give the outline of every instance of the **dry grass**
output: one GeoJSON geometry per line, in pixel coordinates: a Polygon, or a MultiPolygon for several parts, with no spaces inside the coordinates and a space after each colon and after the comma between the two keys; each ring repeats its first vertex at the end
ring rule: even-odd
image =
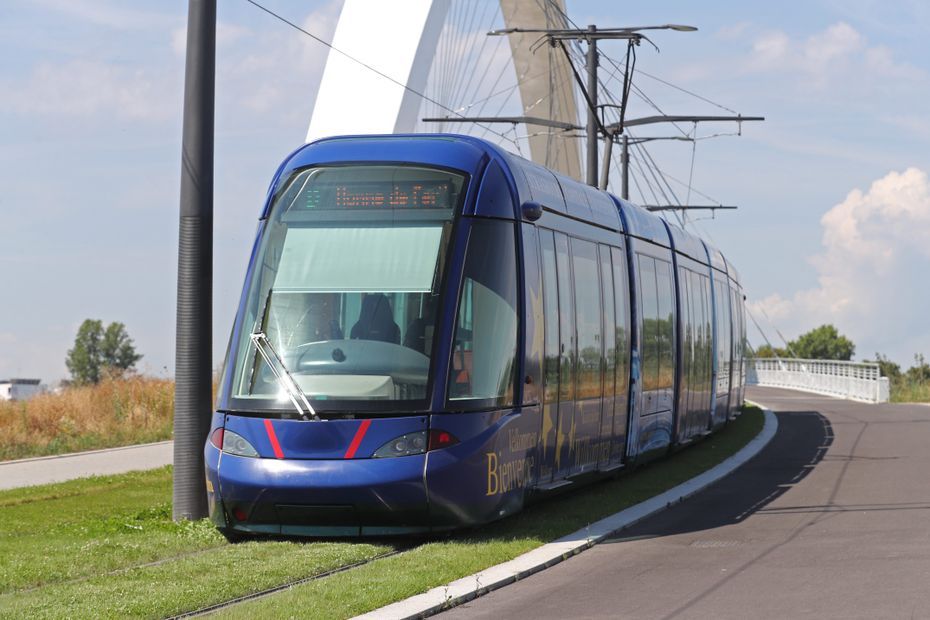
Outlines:
{"type": "Polygon", "coordinates": [[[106,379],[97,385],[67,389],[60,394],[45,394],[23,402],[0,402],[0,460],[14,459],[165,440],[171,437],[173,420],[174,382],[169,380],[135,376],[121,379],[106,379]]]}
{"type": "Polygon", "coordinates": [[[926,403],[930,402],[930,381],[920,382],[910,382],[903,380],[897,383],[893,383],[891,389],[891,402],[910,403],[926,403]]]}

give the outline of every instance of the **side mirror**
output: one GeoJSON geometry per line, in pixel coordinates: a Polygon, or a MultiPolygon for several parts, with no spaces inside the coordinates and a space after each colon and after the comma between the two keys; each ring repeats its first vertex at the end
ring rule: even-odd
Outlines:
{"type": "Polygon", "coordinates": [[[531,201],[527,201],[522,204],[521,209],[522,215],[524,219],[529,221],[534,222],[541,218],[543,211],[543,206],[539,203],[531,201]]]}

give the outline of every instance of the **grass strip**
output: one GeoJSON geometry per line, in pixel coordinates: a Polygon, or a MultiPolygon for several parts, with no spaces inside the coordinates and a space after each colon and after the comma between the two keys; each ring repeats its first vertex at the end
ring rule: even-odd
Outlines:
{"type": "Polygon", "coordinates": [[[87,479],[0,492],[0,594],[104,573],[219,546],[225,542],[208,521],[174,523],[171,519],[171,469],[166,467],[155,470],[87,479]]]}
{"type": "Polygon", "coordinates": [[[0,595],[0,618],[97,618],[164,617],[200,608],[374,557],[391,550],[390,546],[367,543],[324,542],[256,541],[235,545],[227,545],[196,556],[186,556],[158,565],[133,568],[117,574],[99,575],[87,579],[63,583],[30,591],[0,595]]]}
{"type": "Polygon", "coordinates": [[[391,545],[349,542],[256,542],[229,546],[208,520],[174,523],[171,519],[171,467],[156,470],[93,478],[0,492],[0,618],[127,617],[165,616],[196,609],[374,557],[396,548],[391,545]]]}
{"type": "MultiPolygon", "coordinates": [[[[0,618],[131,617],[162,617],[204,607],[382,555],[399,547],[379,541],[324,542],[260,541],[228,546],[208,521],[173,524],[170,513],[171,468],[152,470],[0,492],[0,618]]],[[[735,452],[762,428],[762,412],[750,410],[726,429],[673,457],[616,480],[597,484],[532,506],[526,512],[481,529],[466,532],[269,597],[231,608],[225,613],[314,617],[344,617],[375,608],[507,560],[695,476],[735,452]]]]}
{"type": "Polygon", "coordinates": [[[515,516],[477,530],[453,536],[446,540],[428,543],[403,553],[285,591],[277,595],[241,604],[221,611],[218,615],[225,618],[347,618],[420,593],[511,559],[614,513],[639,503],[698,475],[735,453],[761,431],[764,420],[761,410],[746,406],[745,413],[718,433],[674,456],[613,480],[609,480],[535,505],[515,516]]]}

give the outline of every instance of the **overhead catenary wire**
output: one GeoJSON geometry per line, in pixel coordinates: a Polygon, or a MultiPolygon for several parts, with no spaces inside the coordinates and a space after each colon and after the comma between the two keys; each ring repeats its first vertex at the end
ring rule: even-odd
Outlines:
{"type": "Polygon", "coordinates": [[[772,351],[775,358],[781,366],[782,360],[775,352],[775,348],[755,317],[748,304],[744,304],[744,308],[761,336],[772,351]]]}
{"type": "Polygon", "coordinates": [[[730,108],[694,92],[684,88],[644,71],[640,70],[639,74],[643,75],[658,82],[687,94],[716,107],[734,114],[738,114],[738,112],[730,108]]]}
{"type": "MultiPolygon", "coordinates": [[[[484,10],[479,17],[477,8],[480,3],[470,3],[474,9],[472,17],[469,21],[468,26],[461,34],[461,41],[464,48],[460,56],[461,62],[465,63],[467,57],[474,53],[474,45],[473,41],[476,32],[480,32],[476,25],[485,23],[490,3],[485,4],[484,10]]],[[[464,98],[469,91],[475,76],[478,62],[471,62],[469,66],[465,66],[459,78],[457,86],[450,93],[450,101],[455,101],[460,97],[464,98]]],[[[475,57],[481,58],[488,43],[489,37],[483,37],[475,57]]],[[[497,12],[492,12],[492,20],[483,28],[491,30],[497,18],[497,12]]],[[[495,44],[495,49],[499,50],[502,39],[496,39],[495,44]]],[[[481,72],[482,80],[486,77],[487,72],[481,72]]]]}
{"type": "MultiPolygon", "coordinates": [[[[548,69],[531,76],[518,74],[514,62],[499,62],[502,57],[501,48],[507,43],[500,37],[492,48],[484,36],[479,44],[477,33],[491,30],[496,20],[505,20],[502,8],[495,0],[484,0],[484,5],[479,2],[468,2],[470,9],[461,10],[461,2],[454,2],[439,44],[441,50],[451,48],[456,61],[451,69],[438,58],[431,71],[429,86],[439,80],[454,85],[433,98],[460,113],[467,111],[473,116],[486,116],[485,110],[496,106],[498,115],[510,105],[525,79],[537,79],[548,73],[553,78],[555,87],[530,105],[524,107],[524,111],[545,104],[552,108],[553,95],[566,96],[561,81],[566,77],[560,73],[553,75],[548,69]],[[497,88],[511,70],[515,78],[514,83],[503,88],[497,88]],[[453,80],[449,80],[448,73],[458,74],[453,80]],[[491,11],[492,1],[495,10],[491,11]]],[[[508,141],[518,153],[524,151],[524,142],[540,132],[522,131],[515,126],[499,132],[513,138],[508,141]]],[[[451,118],[439,126],[445,131],[460,131],[463,123],[451,118]]],[[[482,123],[479,129],[464,131],[485,138],[490,130],[482,123]]],[[[546,164],[553,150],[550,146],[546,164]]]]}
{"type": "Polygon", "coordinates": [[[640,195],[642,203],[648,202],[647,197],[640,185],[639,179],[641,179],[646,186],[653,198],[653,202],[657,204],[663,202],[657,194],[643,168],[641,163],[638,158],[631,158],[631,160],[640,171],[640,175],[630,175],[640,195]]]}
{"type": "MultiPolygon", "coordinates": [[[[691,166],[689,172],[689,183],[681,182],[660,170],[656,170],[663,179],[667,176],[688,188],[686,204],[690,202],[690,193],[694,193],[703,196],[716,203],[721,204],[693,187],[693,176],[696,148],[695,141],[731,135],[734,133],[719,133],[697,138],[696,125],[691,135],[676,123],[672,123],[682,136],[692,140],[692,151],[691,166]]],[[[700,94],[640,69],[637,73],[721,109],[734,114],[739,114],[735,110],[700,94]]],[[[608,76],[606,80],[599,80],[600,86],[606,94],[610,92],[610,83],[621,74],[626,78],[630,77],[628,73],[621,68],[619,62],[599,49],[599,56],[615,69],[608,76]]],[[[660,114],[665,115],[661,107],[630,79],[629,88],[636,96],[660,114]]],[[[564,21],[570,24],[575,28],[579,28],[578,24],[553,0],[542,0],[551,8],[559,13],[564,21]]],[[[571,50],[576,62],[583,63],[583,53],[579,40],[571,43],[571,50]]],[[[636,175],[632,175],[635,184],[637,184],[636,175]]],[[[738,131],[734,135],[741,135],[738,131]]],[[[640,190],[640,196],[644,196],[640,190]]]]}
{"type": "MultiPolygon", "coordinates": [[[[501,67],[489,89],[491,93],[467,104],[456,107],[456,111],[461,113],[470,110],[476,106],[479,106],[475,114],[481,117],[485,108],[492,100],[501,95],[511,96],[515,90],[520,87],[520,76],[517,76],[517,80],[514,84],[500,89],[496,88],[512,66],[507,63],[502,63],[501,67]]],[[[486,80],[491,74],[485,71],[481,79],[474,89],[476,97],[486,80]]],[[[453,100],[446,89],[438,98],[452,106],[453,100]]],[[[444,62],[441,57],[434,65],[439,65],[438,70],[434,68],[437,73],[446,73],[444,62]]],[[[448,37],[440,37],[440,47],[444,49],[449,48],[448,37]]],[[[496,19],[501,17],[500,11],[492,17],[496,19]]],[[[499,51],[499,47],[495,47],[495,55],[499,51]]],[[[461,123],[455,123],[456,127],[461,123]]]]}
{"type": "MultiPolygon", "coordinates": [[[[502,17],[499,4],[495,2],[496,11],[490,11],[490,2],[482,6],[476,2],[454,2],[452,9],[452,22],[456,25],[467,24],[464,28],[457,28],[456,40],[442,43],[436,53],[445,69],[437,74],[439,86],[432,89],[435,97],[417,91],[361,60],[342,50],[255,0],[245,1],[285,24],[331,49],[335,52],[416,95],[432,106],[442,110],[454,117],[465,118],[461,111],[479,105],[482,111],[499,95],[503,95],[498,114],[509,104],[520,85],[520,75],[514,85],[502,90],[496,88],[511,65],[503,64],[497,73],[491,86],[492,94],[476,100],[465,106],[454,106],[454,101],[471,92],[481,92],[492,72],[479,72],[477,60],[473,59],[467,71],[462,70],[466,65],[465,57],[473,56],[474,33],[478,24],[488,23],[493,25],[494,21],[502,17]]],[[[611,92],[611,83],[622,75],[627,84],[623,96],[634,94],[663,115],[662,109],[630,79],[629,70],[601,51],[600,55],[613,68],[606,80],[598,78],[606,94],[611,92]]],[[[492,134],[513,145],[519,151],[523,151],[519,142],[539,133],[527,132],[523,135],[518,135],[515,127],[506,132],[496,131],[486,123],[476,123],[483,135],[492,134]]],[[[581,43],[576,41],[563,48],[574,73],[573,55],[577,59],[581,52],[581,43]]],[[[730,109],[707,98],[677,86],[650,74],[649,77],[726,110],[730,109]]],[[[563,23],[575,24],[558,5],[550,0],[541,0],[556,13],[563,23]]],[[[483,56],[488,44],[485,37],[478,50],[479,59],[483,56]]],[[[554,93],[559,88],[551,88],[548,97],[550,108],[554,105],[554,93]]],[[[552,131],[545,133],[556,140],[568,137],[552,131]]],[[[656,167],[656,175],[662,178],[666,174],[656,167]]],[[[460,127],[460,122],[450,121],[450,127],[460,127]]],[[[502,43],[500,38],[493,52],[498,52],[502,43]]],[[[605,115],[621,115],[613,111],[604,111],[605,115]]],[[[628,48],[626,64],[630,61],[630,52],[628,48]]],[[[689,135],[676,125],[684,137],[689,135]]],[[[647,166],[652,170],[654,162],[648,162],[647,166]]],[[[533,104],[539,105],[545,97],[533,104]]],[[[598,113],[598,122],[603,126],[598,113]]],[[[693,182],[693,168],[690,176],[693,182]]]]}
{"type": "MultiPolygon", "coordinates": [[[[686,183],[660,170],[643,144],[636,145],[646,156],[643,162],[653,175],[658,174],[666,184],[670,193],[675,195],[667,179],[670,179],[686,187],[688,191],[686,202],[690,202],[690,196],[692,192],[720,205],[720,202],[693,187],[693,175],[697,140],[709,139],[734,134],[728,133],[720,133],[698,138],[696,124],[690,136],[692,143],[692,154],[688,182],[686,183]]],[[[639,70],[642,75],[685,93],[709,104],[734,114],[739,114],[734,110],[687,89],[683,88],[643,71],[639,70]]],[[[665,115],[664,111],[644,92],[634,84],[632,88],[637,97],[641,99],[661,114],[665,115]]],[[[639,158],[630,158],[639,169],[643,180],[655,199],[656,195],[648,176],[643,171],[639,158]]],[[[615,78],[621,71],[618,63],[602,52],[602,57],[615,68],[608,78],[608,83],[615,78]]],[[[769,339],[747,305],[746,310],[754,324],[766,342],[771,346],[769,339]]],[[[645,198],[645,194],[639,182],[639,175],[630,175],[640,197],[645,198]]],[[[675,123],[676,128],[685,138],[690,135],[675,123]]],[[[564,18],[578,28],[576,24],[563,12],[564,18]]],[[[551,0],[544,0],[554,7],[558,8],[557,4],[551,0]]],[[[710,233],[706,232],[706,236],[717,246],[710,233]]],[[[620,169],[615,157],[613,161],[615,169],[620,169]]],[[[610,92],[609,88],[602,83],[603,91],[610,92]]],[[[660,183],[659,190],[664,193],[660,183]]]]}
{"type": "MultiPolygon", "coordinates": [[[[395,79],[372,66],[335,47],[331,43],[312,33],[254,0],[244,0],[250,4],[325,46],[342,56],[410,92],[424,100],[434,104],[447,112],[459,117],[464,116],[425,94],[414,89],[400,81],[395,79]]],[[[492,129],[486,125],[480,125],[487,131],[515,144],[513,139],[492,129]]]]}
{"type": "Polygon", "coordinates": [[[768,322],[773,328],[785,346],[786,349],[792,357],[797,358],[799,357],[793,349],[790,344],[785,338],[775,324],[768,315],[763,306],[759,306],[759,309],[768,322]]]}
{"type": "MultiPolygon", "coordinates": [[[[662,171],[655,162],[645,145],[641,143],[636,143],[632,146],[642,154],[648,170],[654,170],[653,174],[658,176],[661,181],[657,179],[657,183],[665,183],[661,193],[665,194],[665,190],[667,189],[673,200],[667,200],[668,204],[682,205],[680,200],[669,183],[664,178],[662,171]]],[[[681,214],[674,210],[673,212],[683,229],[685,224],[681,214]]]]}
{"type": "MultiPolygon", "coordinates": [[[[691,194],[693,185],[694,165],[695,167],[696,151],[697,141],[693,139],[697,132],[697,124],[695,121],[692,134],[692,149],[687,190],[685,201],[685,206],[690,205],[691,194]]],[[[687,221],[687,213],[683,212],[683,218],[687,221]]]]}

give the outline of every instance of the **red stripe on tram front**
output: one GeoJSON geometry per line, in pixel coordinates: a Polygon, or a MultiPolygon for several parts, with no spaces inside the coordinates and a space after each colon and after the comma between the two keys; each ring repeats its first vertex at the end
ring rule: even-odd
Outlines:
{"type": "Polygon", "coordinates": [[[362,421],[353,438],[344,456],[345,459],[349,459],[353,458],[371,423],[370,418],[362,421]]]}
{"type": "Polygon", "coordinates": [[[284,455],[274,430],[273,425],[270,419],[264,419],[264,425],[276,458],[283,459],[284,455]]]}

